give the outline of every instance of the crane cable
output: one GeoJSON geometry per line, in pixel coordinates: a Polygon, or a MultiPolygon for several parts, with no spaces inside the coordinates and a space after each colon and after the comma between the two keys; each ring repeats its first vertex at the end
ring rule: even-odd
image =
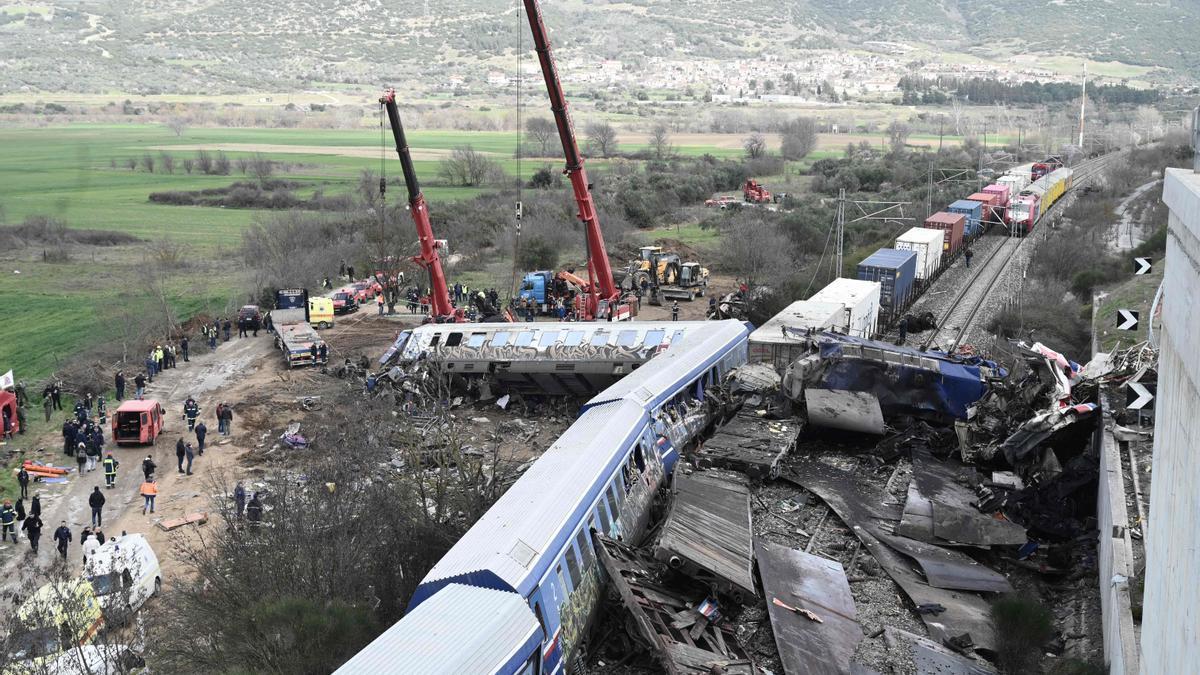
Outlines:
{"type": "Polygon", "coordinates": [[[514,210],[515,221],[512,277],[510,283],[510,300],[517,296],[517,277],[522,215],[523,209],[523,193],[522,162],[523,150],[521,141],[522,127],[523,54],[522,0],[516,0],[516,12],[518,41],[517,58],[516,91],[516,120],[518,139],[516,154],[517,200],[514,210]]]}

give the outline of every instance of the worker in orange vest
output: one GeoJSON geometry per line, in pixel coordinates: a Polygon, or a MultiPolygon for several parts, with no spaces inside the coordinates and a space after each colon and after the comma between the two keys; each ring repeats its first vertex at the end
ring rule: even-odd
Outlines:
{"type": "Polygon", "coordinates": [[[385,300],[381,292],[376,294],[376,300],[378,309],[378,313],[381,317],[384,313],[384,308],[385,300]]]}
{"type": "Polygon", "coordinates": [[[144,499],[143,514],[145,515],[148,507],[150,513],[154,513],[154,506],[155,498],[158,493],[158,488],[153,476],[148,476],[146,481],[140,486],[140,493],[144,499]]]}

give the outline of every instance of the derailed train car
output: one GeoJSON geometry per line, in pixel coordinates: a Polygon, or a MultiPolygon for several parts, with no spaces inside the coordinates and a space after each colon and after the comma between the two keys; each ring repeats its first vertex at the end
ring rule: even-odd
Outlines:
{"type": "Polygon", "coordinates": [[[633,542],[645,533],[653,497],[669,475],[682,449],[702,427],[710,392],[732,370],[746,362],[749,327],[739,321],[705,322],[705,330],[679,336],[670,348],[588,402],[577,420],[451,549],[423,579],[410,602],[408,614],[339,669],[342,674],[391,672],[560,674],[581,653],[580,644],[599,605],[603,580],[590,535],[592,531],[633,542]]]}

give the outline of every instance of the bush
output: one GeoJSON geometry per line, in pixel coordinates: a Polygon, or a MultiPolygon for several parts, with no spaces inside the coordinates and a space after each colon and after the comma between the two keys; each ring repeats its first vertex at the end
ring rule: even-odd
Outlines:
{"type": "Polygon", "coordinates": [[[1054,636],[1053,615],[1047,607],[1035,599],[1021,595],[1007,595],[992,602],[990,613],[996,639],[996,648],[999,664],[1008,673],[1021,673],[1036,672],[1036,668],[1041,659],[1043,645],[1054,636]]]}
{"type": "Polygon", "coordinates": [[[522,269],[529,270],[552,270],[556,267],[558,260],[558,252],[546,241],[540,237],[532,237],[521,245],[518,257],[518,261],[522,269]]]}

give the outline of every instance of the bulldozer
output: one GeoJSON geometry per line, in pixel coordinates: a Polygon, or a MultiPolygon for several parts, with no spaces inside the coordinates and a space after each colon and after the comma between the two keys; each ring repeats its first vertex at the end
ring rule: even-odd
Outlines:
{"type": "Polygon", "coordinates": [[[661,246],[645,246],[640,248],[640,259],[634,263],[634,271],[631,277],[634,290],[644,287],[648,290],[650,305],[661,305],[666,299],[679,299],[691,301],[698,297],[703,297],[706,291],[709,271],[696,262],[682,262],[677,253],[664,253],[661,246]]]}

